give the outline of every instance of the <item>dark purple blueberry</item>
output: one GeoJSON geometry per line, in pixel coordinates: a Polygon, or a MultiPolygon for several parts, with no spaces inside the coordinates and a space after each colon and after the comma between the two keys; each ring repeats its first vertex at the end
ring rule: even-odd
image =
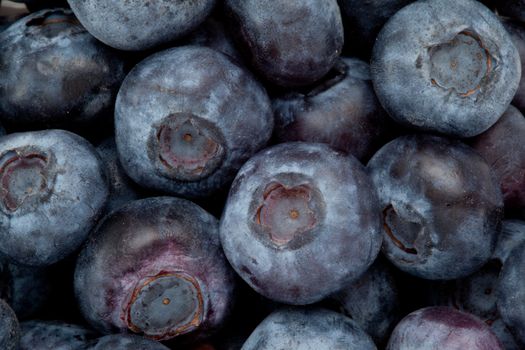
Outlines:
{"type": "Polygon", "coordinates": [[[511,102],[518,87],[521,74],[519,54],[499,19],[485,6],[475,0],[422,0],[408,5],[394,15],[381,30],[374,47],[371,67],[374,86],[379,99],[389,114],[400,123],[423,130],[434,131],[459,137],[469,137],[482,133],[495,123],[511,102]]]}
{"type": "Polygon", "coordinates": [[[158,0],[150,0],[145,3],[143,0],[116,1],[112,0],[68,0],[69,5],[84,27],[95,37],[109,46],[122,50],[143,50],[152,48],[175,40],[190,32],[203,22],[211,12],[216,2],[215,0],[172,1],[158,0]]]}
{"type": "Polygon", "coordinates": [[[358,350],[377,350],[372,340],[356,323],[349,318],[335,312],[317,308],[312,309],[282,309],[271,314],[259,325],[244,344],[241,350],[266,350],[285,349],[308,350],[331,350],[335,349],[358,350]]]}
{"type": "Polygon", "coordinates": [[[347,286],[335,295],[335,298],[345,314],[351,318],[365,331],[370,335],[377,345],[385,345],[394,327],[402,318],[400,292],[391,267],[381,260],[377,259],[361,278],[347,286]]]}
{"type": "Polygon", "coordinates": [[[330,76],[316,86],[304,92],[297,91],[288,93],[273,100],[273,104],[275,120],[275,133],[277,140],[281,142],[294,141],[317,142],[326,143],[334,148],[351,154],[361,160],[367,160],[385,143],[392,128],[390,120],[378,101],[372,86],[368,64],[355,58],[342,58],[335,66],[330,76]]]}
{"type": "Polygon", "coordinates": [[[497,303],[498,309],[503,320],[507,326],[511,331],[520,345],[525,346],[525,285],[523,282],[523,276],[525,269],[525,243],[514,248],[505,263],[500,274],[500,279],[497,291],[497,303]]]}
{"type": "Polygon", "coordinates": [[[142,186],[188,197],[205,197],[229,184],[242,164],[252,155],[266,144],[272,134],[273,120],[270,102],[265,90],[251,75],[248,71],[234,63],[228,56],[205,47],[187,46],[163,51],[150,57],[134,68],[124,81],[117,98],[115,121],[117,147],[122,165],[130,177],[142,186]]]}
{"type": "Polygon", "coordinates": [[[226,255],[232,266],[245,281],[260,294],[275,301],[298,305],[313,303],[341,289],[361,276],[377,256],[381,244],[380,221],[376,192],[364,168],[355,158],[333,150],[326,145],[302,143],[281,144],[264,150],[249,160],[240,170],[232,185],[221,220],[220,231],[221,241],[226,255]]]}
{"type": "Polygon", "coordinates": [[[524,24],[516,21],[513,21],[507,18],[500,18],[511,39],[516,47],[520,56],[521,66],[521,78],[519,86],[517,91],[512,101],[512,104],[517,107],[520,111],[525,112],[525,78],[524,80],[525,72],[525,29],[524,24]]]}
{"type": "Polygon", "coordinates": [[[0,349],[5,350],[19,350],[20,332],[20,327],[15,313],[9,306],[6,302],[0,299],[0,349]]]}
{"type": "Polygon", "coordinates": [[[402,270],[424,279],[453,279],[467,276],[483,266],[490,258],[494,250],[503,212],[503,203],[500,189],[489,165],[474,150],[458,141],[430,135],[410,135],[398,138],[381,148],[369,162],[368,167],[375,185],[378,191],[383,219],[383,250],[389,260],[402,270]]]}
{"type": "Polygon", "coordinates": [[[109,196],[105,211],[107,213],[119,208],[129,202],[140,198],[142,194],[140,189],[127,175],[121,166],[114,138],[107,139],[97,146],[97,150],[102,160],[102,163],[106,170],[109,184],[109,196]]]}
{"type": "Polygon", "coordinates": [[[94,327],[104,333],[129,331],[142,334],[154,340],[166,340],[188,333],[203,335],[220,325],[224,320],[232,303],[232,294],[234,285],[233,274],[225,259],[220,246],[217,220],[198,206],[186,200],[167,197],[158,197],[135,201],[113,212],[102,221],[81,252],[75,273],[75,289],[82,313],[94,327]]]}
{"type": "Polygon", "coordinates": [[[41,131],[9,134],[0,138],[0,241],[0,252],[13,261],[21,264],[38,266],[52,264],[64,258],[80,246],[98,219],[105,205],[108,195],[108,185],[100,160],[93,146],[79,136],[63,130],[45,130],[41,131]]]}
{"type": "Polygon", "coordinates": [[[98,339],[90,346],[85,349],[88,350],[169,350],[169,348],[156,341],[144,338],[140,336],[127,334],[114,334],[102,337],[98,339]]]}
{"type": "Polygon", "coordinates": [[[20,350],[76,350],[85,349],[89,342],[98,337],[98,333],[79,325],[70,324],[59,321],[39,321],[33,320],[20,323],[21,329],[20,350]]]}
{"type": "Polygon", "coordinates": [[[472,142],[472,146],[491,166],[494,172],[497,176],[503,193],[505,206],[505,213],[525,219],[525,118],[521,112],[513,106],[509,106],[507,110],[501,117],[496,124],[482,134],[477,136],[472,142]]]}
{"type": "Polygon", "coordinates": [[[288,87],[307,85],[315,82],[327,74],[334,65],[342,50],[344,39],[343,27],[339,8],[336,0],[225,0],[227,14],[231,20],[232,31],[253,67],[269,81],[277,85],[288,87]]]}
{"type": "Polygon", "coordinates": [[[28,127],[34,129],[44,126],[69,126],[75,124],[85,124],[111,114],[118,89],[125,76],[124,61],[115,52],[99,42],[82,27],[70,10],[56,9],[36,12],[21,19],[0,34],[0,107],[0,115],[6,124],[28,127]]]}
{"type": "Polygon", "coordinates": [[[497,338],[486,324],[473,315],[466,313],[447,307],[429,307],[414,312],[405,317],[396,327],[392,334],[386,350],[441,349],[452,350],[504,350],[497,338]]]}

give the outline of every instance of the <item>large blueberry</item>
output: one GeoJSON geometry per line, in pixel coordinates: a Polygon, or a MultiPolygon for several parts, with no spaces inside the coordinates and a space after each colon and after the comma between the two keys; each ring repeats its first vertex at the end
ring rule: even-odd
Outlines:
{"type": "Polygon", "coordinates": [[[204,197],[222,188],[231,181],[242,164],[252,155],[266,144],[272,134],[273,118],[269,99],[265,90],[248,71],[234,63],[230,57],[206,47],[186,46],[163,51],[150,57],[135,67],[125,80],[119,92],[116,104],[115,121],[117,147],[122,165],[130,177],[142,186],[189,197],[204,197]]]}
{"type": "Polygon", "coordinates": [[[358,278],[372,264],[378,253],[381,245],[380,218],[375,190],[364,168],[355,158],[333,150],[326,145],[295,142],[281,144],[265,150],[253,157],[242,167],[232,185],[221,220],[220,233],[225,254],[233,267],[247,283],[259,293],[270,299],[291,304],[306,304],[318,301],[330,294],[339,290],[358,278]]]}
{"type": "Polygon", "coordinates": [[[502,195],[495,177],[486,161],[472,149],[458,141],[430,135],[411,135],[398,138],[384,146],[373,156],[368,165],[373,181],[378,191],[383,219],[383,231],[384,237],[383,250],[387,256],[398,268],[422,278],[431,279],[452,279],[467,276],[483,266],[489,259],[494,251],[503,211],[502,195]]]}
{"type": "Polygon", "coordinates": [[[111,115],[115,98],[119,87],[125,76],[123,59],[113,50],[100,43],[82,27],[70,10],[56,9],[54,10],[43,10],[22,18],[0,34],[0,116],[6,123],[33,128],[55,126],[69,126],[74,124],[91,122],[98,118],[111,115]]]}
{"type": "Polygon", "coordinates": [[[361,160],[368,160],[387,140],[393,125],[377,99],[372,86],[369,68],[368,64],[358,59],[352,58],[342,58],[335,66],[332,73],[323,81],[306,91],[296,91],[288,93],[274,99],[273,104],[275,119],[275,135],[279,142],[294,141],[319,142],[328,144],[334,148],[351,154],[361,160]]]}
{"type": "Polygon", "coordinates": [[[49,265],[65,257],[76,249],[85,239],[99,217],[107,199],[108,187],[105,175],[96,151],[86,140],[75,134],[61,130],[40,131],[10,134],[0,138],[0,241],[0,252],[17,263],[31,265],[49,265]]]}
{"type": "Polygon", "coordinates": [[[446,307],[429,307],[414,312],[405,317],[396,327],[392,334],[386,350],[442,349],[451,350],[504,350],[497,338],[486,324],[476,317],[470,314],[446,307]]]}
{"type": "Polygon", "coordinates": [[[377,350],[372,340],[354,321],[336,312],[315,308],[313,309],[284,309],[273,313],[264,320],[255,330],[244,344],[241,350],[268,350],[283,349],[306,350],[331,350],[335,349],[358,350],[377,350]]]}
{"type": "Polygon", "coordinates": [[[209,15],[215,4],[215,0],[170,1],[160,0],[129,0],[125,1],[103,0],[67,0],[78,19],[89,32],[98,39],[108,45],[121,50],[143,50],[152,48],[161,44],[172,42],[193,30],[209,15]]]}
{"type": "Polygon", "coordinates": [[[0,348],[4,350],[19,350],[20,332],[20,327],[16,316],[13,310],[9,306],[6,302],[0,299],[0,348]]]}
{"type": "Polygon", "coordinates": [[[231,20],[233,32],[247,56],[248,60],[259,73],[272,83],[282,86],[298,86],[310,84],[323,77],[332,67],[341,53],[344,39],[343,28],[340,11],[336,0],[225,0],[226,10],[231,20]]]}
{"type": "Polygon", "coordinates": [[[394,15],[382,29],[375,44],[371,64],[374,86],[380,101],[393,118],[402,123],[420,129],[434,131],[460,137],[474,136],[486,130],[495,123],[511,102],[518,87],[521,74],[520,58],[517,50],[503,26],[495,15],[477,0],[422,0],[408,5],[394,15]]]}
{"type": "Polygon", "coordinates": [[[129,331],[142,334],[151,339],[166,340],[188,333],[203,335],[223,322],[231,306],[234,284],[233,273],[224,257],[219,240],[217,220],[198,206],[186,200],[168,197],[158,197],[134,201],[106,216],[82,250],[75,270],[75,290],[82,313],[94,327],[104,333],[129,331]]]}
{"type": "Polygon", "coordinates": [[[71,324],[58,321],[43,321],[33,320],[20,323],[21,329],[20,350],[74,350],[85,349],[89,341],[98,337],[97,333],[80,325],[71,324]]]}

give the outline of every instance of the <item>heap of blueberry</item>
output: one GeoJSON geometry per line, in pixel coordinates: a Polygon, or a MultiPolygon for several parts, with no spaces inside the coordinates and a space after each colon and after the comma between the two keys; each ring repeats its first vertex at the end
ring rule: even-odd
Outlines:
{"type": "Polygon", "coordinates": [[[525,78],[525,0],[517,0],[61,0],[1,0],[0,5],[0,350],[329,350],[525,350],[525,78]]]}

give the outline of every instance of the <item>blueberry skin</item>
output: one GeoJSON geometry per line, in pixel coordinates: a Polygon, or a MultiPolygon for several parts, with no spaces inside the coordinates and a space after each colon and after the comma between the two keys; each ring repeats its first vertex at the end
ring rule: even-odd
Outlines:
{"type": "Polygon", "coordinates": [[[500,18],[501,21],[508,33],[510,37],[517,49],[520,57],[521,65],[521,78],[518,89],[512,101],[512,105],[516,107],[523,113],[525,110],[525,79],[523,79],[525,72],[525,29],[523,23],[506,18],[500,18]]]}
{"type": "Polygon", "coordinates": [[[141,333],[154,340],[167,340],[191,332],[196,337],[207,334],[222,323],[229,312],[233,300],[234,276],[224,257],[219,241],[217,220],[198,206],[186,200],[167,197],[157,197],[134,201],[113,212],[103,220],[87,242],[80,254],[75,273],[75,291],[81,311],[88,322],[102,333],[129,332],[141,333]]]}
{"type": "Polygon", "coordinates": [[[19,350],[20,332],[20,327],[15,313],[4,300],[0,299],[0,348],[6,350],[19,350]]]}
{"type": "Polygon", "coordinates": [[[456,350],[503,350],[503,348],[498,340],[488,326],[475,316],[447,307],[428,307],[414,312],[405,317],[396,327],[391,336],[386,350],[414,350],[418,349],[435,350],[439,349],[456,350]]]}
{"type": "Polygon", "coordinates": [[[389,260],[401,270],[425,279],[453,279],[467,276],[483,266],[490,258],[494,251],[503,213],[502,195],[494,175],[488,164],[474,150],[458,141],[430,135],[408,135],[393,140],[378,151],[369,162],[368,168],[379,195],[381,210],[383,214],[383,251],[389,260]]]}
{"type": "Polygon", "coordinates": [[[390,266],[382,260],[377,259],[371,267],[356,281],[345,287],[339,292],[335,294],[334,298],[339,304],[346,315],[351,318],[365,331],[369,334],[378,346],[382,346],[387,342],[392,330],[402,317],[401,314],[401,305],[400,292],[396,279],[390,266]]]}
{"type": "Polygon", "coordinates": [[[32,350],[36,349],[43,350],[77,350],[84,349],[90,341],[98,337],[97,333],[80,325],[70,324],[59,321],[43,321],[33,320],[20,323],[21,329],[20,350],[32,350]]]}
{"type": "Polygon", "coordinates": [[[240,350],[266,350],[281,349],[314,350],[343,349],[354,350],[377,350],[372,340],[355,322],[345,316],[335,312],[317,308],[310,309],[282,309],[271,314],[259,325],[244,344],[240,350]]]}
{"type": "Polygon", "coordinates": [[[498,309],[503,320],[507,326],[511,331],[520,345],[525,346],[525,288],[522,276],[525,269],[525,242],[513,249],[502,269],[500,276],[499,284],[497,290],[497,303],[498,309]]]}
{"type": "Polygon", "coordinates": [[[189,33],[205,20],[215,6],[216,0],[172,1],[155,0],[145,3],[141,0],[120,1],[106,0],[68,0],[69,5],[82,24],[91,34],[104,43],[117,49],[134,51],[150,49],[163,44],[171,42],[189,33]]]}
{"type": "Polygon", "coordinates": [[[499,180],[504,199],[506,216],[513,216],[525,219],[525,144],[523,141],[525,138],[525,118],[521,112],[513,106],[509,106],[507,110],[492,127],[472,140],[472,146],[490,165],[499,180]]]}
{"type": "Polygon", "coordinates": [[[100,338],[95,341],[94,344],[86,348],[86,350],[109,350],[107,349],[116,350],[169,350],[169,348],[165,346],[158,342],[135,335],[125,334],[115,334],[111,335],[108,335],[100,338]]]}
{"type": "Polygon", "coordinates": [[[20,19],[0,34],[0,45],[3,49],[0,53],[0,115],[4,123],[27,128],[52,127],[68,127],[75,124],[86,124],[111,114],[118,89],[125,76],[124,60],[113,50],[100,43],[82,27],[70,10],[55,9],[36,12],[20,19]]]}
{"type": "Polygon", "coordinates": [[[270,101],[264,88],[253,78],[249,72],[235,63],[226,55],[205,47],[187,46],[167,50],[153,55],[134,68],[124,81],[117,98],[115,115],[116,143],[122,165],[129,176],[141,186],[187,197],[206,197],[230,183],[241,165],[257,151],[266,145],[272,133],[273,121],[270,101]]]}
{"type": "Polygon", "coordinates": [[[377,100],[372,86],[369,67],[367,63],[355,58],[341,58],[333,69],[334,76],[322,82],[305,92],[297,91],[287,93],[272,100],[276,125],[274,132],[279,142],[295,141],[316,142],[326,143],[336,149],[353,155],[361,161],[369,159],[387,140],[392,127],[390,119],[377,100]]]}
{"type": "Polygon", "coordinates": [[[377,257],[381,244],[380,220],[376,193],[364,167],[353,157],[334,151],[326,145],[296,142],[281,144],[264,150],[252,158],[241,168],[232,185],[220,223],[220,235],[225,254],[233,268],[255,291],[272,300],[289,304],[301,305],[313,303],[341,289],[361,276],[377,257]]]}
{"type": "Polygon", "coordinates": [[[230,17],[232,32],[253,67],[270,82],[279,86],[290,87],[308,85],[322,78],[332,68],[341,52],[344,40],[343,28],[340,11],[336,0],[281,0],[277,1],[245,0],[225,0],[226,14],[230,17]]]}
{"type": "Polygon", "coordinates": [[[371,63],[371,68],[375,91],[383,106],[394,119],[403,124],[422,130],[433,131],[458,137],[470,137],[481,133],[493,125],[508,107],[518,87],[521,74],[519,54],[506,31],[495,15],[481,3],[473,0],[424,0],[408,5],[394,15],[381,30],[374,47],[371,63]]]}
{"type": "Polygon", "coordinates": [[[3,189],[0,199],[0,252],[14,262],[25,265],[39,266],[52,264],[64,258],[80,246],[100,216],[108,196],[108,186],[100,160],[93,146],[79,136],[63,130],[46,130],[11,134],[0,138],[0,182],[3,189]]]}

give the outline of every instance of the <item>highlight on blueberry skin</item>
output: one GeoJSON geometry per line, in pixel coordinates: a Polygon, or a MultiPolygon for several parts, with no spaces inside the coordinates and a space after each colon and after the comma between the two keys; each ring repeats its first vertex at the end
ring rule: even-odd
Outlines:
{"type": "Polygon", "coordinates": [[[359,350],[377,350],[372,340],[356,323],[349,318],[341,314],[319,308],[303,309],[281,309],[270,314],[254,331],[240,350],[262,350],[285,349],[308,350],[329,350],[336,349],[359,350]]]}
{"type": "Polygon", "coordinates": [[[360,160],[367,160],[388,140],[392,130],[390,119],[378,101],[372,86],[369,67],[367,63],[355,58],[342,58],[335,65],[331,72],[321,81],[305,91],[297,90],[277,97],[272,100],[276,125],[274,132],[277,140],[281,142],[294,141],[317,142],[326,143],[336,149],[353,155],[360,160]]]}
{"type": "Polygon", "coordinates": [[[46,130],[40,131],[9,134],[0,138],[0,241],[0,252],[12,261],[20,264],[38,266],[49,265],[64,258],[80,246],[100,216],[108,196],[108,186],[100,160],[93,146],[80,136],[61,130],[46,130]]]}
{"type": "Polygon", "coordinates": [[[408,5],[394,15],[382,29],[374,46],[371,64],[374,87],[383,106],[394,119],[403,124],[422,130],[433,131],[457,137],[470,137],[481,133],[493,125],[508,107],[518,87],[521,75],[521,68],[519,54],[510,37],[494,13],[476,0],[423,0],[408,5]]]}
{"type": "Polygon", "coordinates": [[[174,1],[152,0],[146,3],[142,0],[117,1],[111,0],[68,0],[69,5],[81,23],[92,35],[105,44],[120,50],[128,50],[133,51],[150,49],[160,45],[172,42],[189,33],[204,21],[211,12],[216,2],[215,0],[174,1]]]}
{"type": "Polygon", "coordinates": [[[487,162],[471,148],[456,140],[430,135],[408,135],[393,140],[378,151],[369,162],[368,169],[379,195],[383,226],[383,251],[388,259],[401,270],[425,279],[454,279],[467,276],[483,266],[492,256],[500,229],[503,212],[503,199],[496,178],[487,162]]]}
{"type": "Polygon", "coordinates": [[[226,12],[231,22],[231,31],[254,69],[270,82],[277,85],[287,87],[302,86],[311,84],[320,79],[332,68],[341,53],[344,41],[344,36],[340,10],[336,0],[225,0],[225,6],[226,12]]]}
{"type": "Polygon", "coordinates": [[[128,175],[139,184],[145,187],[187,197],[205,197],[228,185],[244,162],[267,143],[272,133],[273,121],[270,101],[265,90],[246,69],[239,66],[228,56],[205,47],[187,46],[170,49],[156,54],[137,65],[126,78],[118,94],[115,115],[116,141],[121,163],[128,175]]]}
{"type": "Polygon", "coordinates": [[[0,45],[3,49],[0,53],[0,116],[6,124],[33,128],[44,127],[69,127],[73,125],[92,123],[112,114],[114,102],[120,85],[125,76],[124,60],[113,50],[100,43],[82,27],[71,11],[64,9],[46,9],[22,18],[0,34],[0,45]]]}
{"type": "Polygon", "coordinates": [[[94,331],[79,325],[56,321],[33,320],[20,323],[21,329],[20,350],[54,350],[58,349],[63,350],[73,350],[84,349],[92,339],[96,339],[99,335],[94,331]]]}
{"type": "Polygon", "coordinates": [[[281,144],[264,150],[252,158],[241,168],[232,185],[220,223],[220,235],[223,248],[230,263],[237,272],[255,291],[272,300],[297,305],[314,303],[341,289],[361,276],[376,258],[381,245],[380,218],[375,190],[364,167],[353,157],[333,150],[326,145],[296,142],[281,144]]]}
{"type": "Polygon", "coordinates": [[[20,332],[20,327],[15,313],[4,300],[0,299],[0,348],[6,350],[19,350],[20,332]]]}
{"type": "Polygon", "coordinates": [[[490,330],[489,326],[473,315],[466,313],[447,307],[428,307],[414,312],[405,317],[396,327],[391,336],[386,350],[412,350],[421,349],[474,350],[504,350],[496,336],[490,330]]]}
{"type": "Polygon", "coordinates": [[[114,334],[110,335],[107,335],[96,340],[90,345],[85,350],[135,350],[169,350],[169,348],[156,341],[144,338],[140,336],[128,334],[114,334]]]}
{"type": "Polygon", "coordinates": [[[75,273],[75,291],[82,313],[89,323],[102,333],[130,332],[137,333],[154,340],[167,340],[191,333],[192,338],[208,335],[223,322],[229,312],[233,299],[234,277],[220,247],[217,219],[196,205],[186,200],[169,197],[158,197],[134,201],[113,212],[103,220],[87,242],[79,257],[75,273]]]}

